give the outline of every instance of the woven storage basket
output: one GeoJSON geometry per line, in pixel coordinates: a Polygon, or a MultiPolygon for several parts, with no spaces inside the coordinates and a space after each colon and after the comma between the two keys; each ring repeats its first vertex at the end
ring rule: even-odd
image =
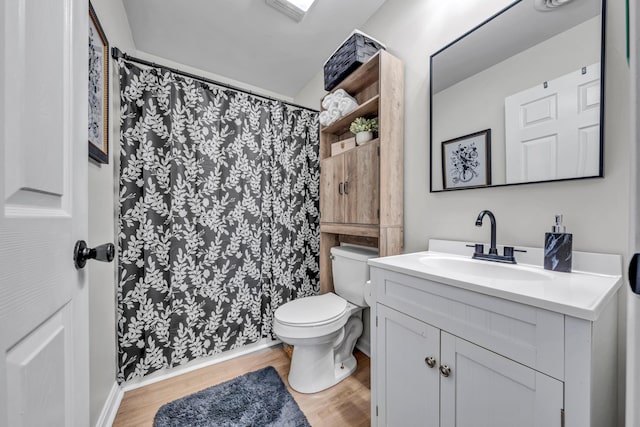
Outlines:
{"type": "Polygon", "coordinates": [[[324,86],[325,90],[330,91],[359,66],[365,62],[381,49],[385,49],[382,45],[361,33],[355,33],[349,37],[331,57],[327,61],[324,66],[324,86]]]}

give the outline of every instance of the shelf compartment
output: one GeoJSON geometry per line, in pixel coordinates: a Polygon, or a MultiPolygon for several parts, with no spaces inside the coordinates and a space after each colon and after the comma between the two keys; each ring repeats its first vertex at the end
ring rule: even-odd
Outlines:
{"type": "Polygon", "coordinates": [[[381,52],[379,52],[373,56],[365,63],[356,69],[332,90],[334,91],[338,89],[343,89],[350,94],[354,94],[359,92],[379,80],[380,66],[379,68],[381,52]]]}
{"type": "Polygon", "coordinates": [[[320,232],[323,233],[342,234],[346,235],[378,238],[380,233],[380,227],[377,225],[343,224],[339,223],[320,223],[320,232]]]}
{"type": "Polygon", "coordinates": [[[341,134],[348,131],[351,124],[355,118],[374,114],[378,114],[380,96],[377,95],[366,102],[362,104],[352,112],[342,117],[335,122],[321,129],[321,132],[328,134],[341,134]]]}
{"type": "Polygon", "coordinates": [[[330,156],[326,158],[320,159],[321,163],[328,159],[330,159],[333,157],[339,156],[352,151],[360,149],[369,145],[374,144],[378,141],[379,141],[379,138],[375,138],[371,140],[364,143],[360,145],[356,145],[355,147],[348,149],[342,152],[335,155],[330,156]]]}

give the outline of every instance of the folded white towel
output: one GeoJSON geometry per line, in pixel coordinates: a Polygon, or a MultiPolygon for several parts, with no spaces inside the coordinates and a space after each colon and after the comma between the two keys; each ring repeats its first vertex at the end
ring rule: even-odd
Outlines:
{"type": "Polygon", "coordinates": [[[340,98],[346,97],[350,97],[350,95],[343,89],[338,89],[333,93],[334,97],[340,98]]]}
{"type": "Polygon", "coordinates": [[[335,94],[333,93],[328,93],[324,98],[322,102],[322,108],[326,109],[325,110],[330,108],[330,107],[334,102],[334,98],[335,94]]]}
{"type": "Polygon", "coordinates": [[[326,126],[330,125],[341,117],[340,111],[336,108],[331,108],[333,109],[326,110],[321,112],[319,116],[319,121],[321,125],[326,126]]]}
{"type": "Polygon", "coordinates": [[[333,108],[328,110],[327,109],[330,119],[330,123],[332,123],[339,119],[341,116],[339,109],[335,108],[333,108]]]}
{"type": "Polygon", "coordinates": [[[333,100],[337,101],[337,107],[340,111],[342,116],[343,116],[354,110],[358,105],[357,101],[344,90],[343,89],[339,89],[334,92],[333,100]]]}
{"type": "Polygon", "coordinates": [[[330,123],[331,125],[331,118],[328,111],[321,111],[319,115],[319,121],[322,126],[328,126],[330,123]]]}
{"type": "Polygon", "coordinates": [[[343,97],[338,103],[338,109],[340,112],[341,116],[347,115],[349,113],[354,110],[358,107],[358,103],[351,97],[343,97]]]}
{"type": "Polygon", "coordinates": [[[339,89],[334,92],[326,95],[322,102],[322,106],[325,110],[320,113],[319,117],[320,125],[327,126],[329,125],[358,107],[358,102],[343,89],[339,89]]]}
{"type": "Polygon", "coordinates": [[[343,99],[350,99],[356,102],[355,98],[351,96],[343,89],[338,89],[334,92],[326,95],[322,102],[322,107],[327,110],[331,108],[331,106],[339,102],[343,99]]]}

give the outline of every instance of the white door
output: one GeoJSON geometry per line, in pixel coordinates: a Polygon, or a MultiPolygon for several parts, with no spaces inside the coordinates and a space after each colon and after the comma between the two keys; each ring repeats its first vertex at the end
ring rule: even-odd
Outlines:
{"type": "MultiPolygon", "coordinates": [[[[630,203],[630,210],[631,226],[629,231],[630,243],[629,253],[634,253],[640,257],[640,6],[637,1],[629,1],[630,56],[631,72],[630,76],[631,94],[630,116],[631,128],[630,152],[631,162],[630,203]]],[[[631,271],[629,276],[631,288],[627,292],[627,304],[626,377],[626,385],[625,426],[640,426],[640,406],[638,402],[640,395],[640,272],[636,263],[634,276],[631,271]]],[[[639,261],[636,256],[635,261],[639,261]]]]}
{"type": "Polygon", "coordinates": [[[448,375],[441,378],[441,427],[561,427],[561,411],[563,407],[563,383],[555,379],[455,336],[442,332],[441,337],[441,364],[449,369],[448,375]]]}
{"type": "Polygon", "coordinates": [[[88,309],[86,273],[75,269],[72,254],[75,241],[87,237],[87,171],[88,1],[58,0],[3,0],[0,7],[1,36],[0,51],[0,426],[87,426],[89,422],[88,377],[88,309]]]}
{"type": "Polygon", "coordinates": [[[379,358],[376,364],[378,372],[377,379],[378,418],[371,425],[388,426],[439,426],[439,377],[438,370],[440,338],[439,329],[382,305],[377,304],[378,323],[375,355],[379,358]]]}
{"type": "Polygon", "coordinates": [[[505,123],[506,183],[527,182],[598,175],[600,170],[600,62],[547,82],[547,87],[539,85],[505,98],[505,123]]]}

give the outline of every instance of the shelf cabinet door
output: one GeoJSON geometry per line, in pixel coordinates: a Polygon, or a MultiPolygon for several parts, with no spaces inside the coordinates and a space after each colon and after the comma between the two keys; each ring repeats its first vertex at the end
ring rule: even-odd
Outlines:
{"type": "Polygon", "coordinates": [[[321,223],[337,223],[374,225],[379,223],[379,156],[378,152],[379,142],[375,141],[348,151],[342,154],[324,159],[321,163],[321,223]]]}
{"type": "Polygon", "coordinates": [[[455,336],[442,331],[441,340],[441,363],[448,366],[451,371],[448,377],[441,377],[441,427],[546,427],[561,426],[561,411],[563,407],[563,386],[562,382],[455,336]]]}
{"type": "Polygon", "coordinates": [[[378,418],[374,414],[372,425],[385,426],[439,426],[439,385],[438,358],[440,343],[440,331],[436,328],[378,303],[377,308],[378,320],[375,355],[378,359],[376,363],[377,374],[376,379],[378,418]],[[433,368],[426,363],[428,357],[432,357],[436,361],[433,368]]]}
{"type": "MultiPolygon", "coordinates": [[[[359,224],[379,224],[379,190],[380,186],[379,179],[379,141],[375,141],[359,147],[355,150],[353,156],[355,159],[350,162],[348,172],[346,168],[344,173],[349,175],[349,194],[347,200],[347,222],[351,222],[359,224]]],[[[349,164],[348,160],[345,165],[349,164]]]]}
{"type": "Polygon", "coordinates": [[[340,223],[344,222],[345,201],[343,186],[344,186],[344,153],[336,156],[327,158],[321,161],[321,173],[320,180],[321,190],[320,192],[321,222],[328,223],[340,223]]]}

